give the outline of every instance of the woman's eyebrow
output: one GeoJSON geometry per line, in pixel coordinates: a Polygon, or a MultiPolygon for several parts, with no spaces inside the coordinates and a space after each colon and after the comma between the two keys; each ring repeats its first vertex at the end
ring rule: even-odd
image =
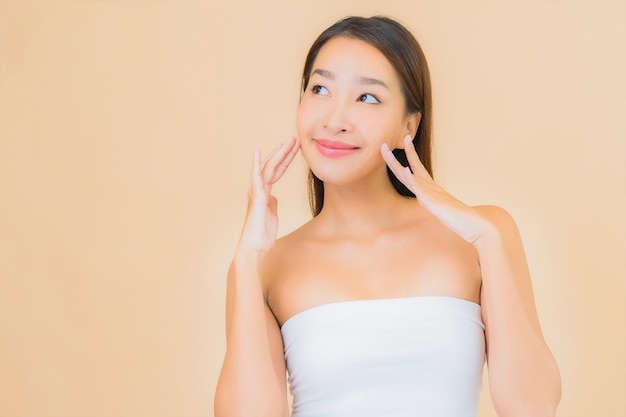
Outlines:
{"type": "Polygon", "coordinates": [[[318,68],[313,71],[311,75],[317,74],[325,78],[327,78],[333,80],[335,79],[335,75],[331,72],[327,70],[318,68]]]}
{"type": "Polygon", "coordinates": [[[359,80],[359,84],[364,85],[380,85],[388,89],[389,89],[387,85],[384,81],[378,79],[366,77],[359,77],[358,82],[359,80]]]}
{"type": "MultiPolygon", "coordinates": [[[[380,85],[388,89],[390,89],[385,82],[381,80],[373,78],[367,77],[358,77],[357,80],[358,84],[363,85],[380,85]]],[[[328,79],[333,80],[336,78],[335,74],[330,71],[325,69],[318,68],[313,71],[311,75],[316,74],[328,79]]]]}

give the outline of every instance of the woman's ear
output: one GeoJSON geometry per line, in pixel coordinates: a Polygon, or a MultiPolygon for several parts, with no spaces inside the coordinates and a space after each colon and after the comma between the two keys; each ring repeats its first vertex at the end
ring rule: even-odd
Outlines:
{"type": "Polygon", "coordinates": [[[405,128],[402,137],[398,139],[398,141],[394,147],[395,148],[404,148],[404,138],[408,135],[414,138],[417,132],[422,116],[422,112],[416,112],[418,113],[413,113],[406,116],[405,123],[405,128]]]}
{"type": "Polygon", "coordinates": [[[420,123],[422,118],[422,113],[420,112],[407,115],[406,122],[406,131],[404,136],[409,135],[413,138],[416,134],[420,123]]]}

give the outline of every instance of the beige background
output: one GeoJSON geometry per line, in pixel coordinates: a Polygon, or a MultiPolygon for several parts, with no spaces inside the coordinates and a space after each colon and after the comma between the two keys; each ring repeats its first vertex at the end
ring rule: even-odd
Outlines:
{"type": "MultiPolygon", "coordinates": [[[[523,2],[479,1],[315,1],[226,2],[123,0],[0,1],[0,417],[44,417],[211,416],[214,389],[224,349],[223,314],[225,273],[243,220],[251,148],[257,143],[265,150],[294,133],[300,71],[307,48],[319,32],[343,15],[385,13],[404,20],[420,40],[431,65],[435,96],[436,173],[440,182],[465,202],[499,204],[510,210],[518,221],[526,246],[545,336],[561,366],[563,381],[562,417],[626,417],[626,4],[622,1],[527,0],[523,2]]],[[[278,187],[282,235],[308,219],[303,166],[300,160],[278,187]]],[[[480,416],[493,416],[486,389],[480,416]]]]}

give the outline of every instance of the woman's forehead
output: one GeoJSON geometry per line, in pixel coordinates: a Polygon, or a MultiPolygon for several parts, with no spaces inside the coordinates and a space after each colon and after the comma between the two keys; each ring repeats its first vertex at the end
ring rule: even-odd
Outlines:
{"type": "Polygon", "coordinates": [[[372,45],[362,40],[346,37],[335,37],[327,42],[320,50],[313,64],[311,75],[317,74],[327,78],[335,79],[349,77],[362,84],[382,84],[386,86],[394,82],[398,82],[395,69],[382,52],[372,45]]]}

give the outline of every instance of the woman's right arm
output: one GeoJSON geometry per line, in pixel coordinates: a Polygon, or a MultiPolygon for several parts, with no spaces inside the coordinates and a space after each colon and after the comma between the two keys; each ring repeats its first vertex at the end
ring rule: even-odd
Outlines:
{"type": "Polygon", "coordinates": [[[261,166],[260,153],[255,149],[252,172],[252,179],[246,219],[239,244],[228,274],[226,312],[226,352],[215,395],[215,417],[288,417],[286,377],[282,340],[278,324],[266,303],[261,276],[262,265],[266,254],[274,246],[278,225],[275,197],[271,195],[271,187],[283,174],[299,150],[299,142],[293,138],[275,149],[268,157],[267,162],[261,166]]]}
{"type": "Polygon", "coordinates": [[[282,341],[278,325],[265,302],[259,272],[262,255],[254,251],[238,250],[229,270],[227,289],[226,318],[226,332],[227,348],[215,396],[215,417],[247,417],[258,416],[279,417],[288,415],[287,403],[286,376],[282,341]]]}

